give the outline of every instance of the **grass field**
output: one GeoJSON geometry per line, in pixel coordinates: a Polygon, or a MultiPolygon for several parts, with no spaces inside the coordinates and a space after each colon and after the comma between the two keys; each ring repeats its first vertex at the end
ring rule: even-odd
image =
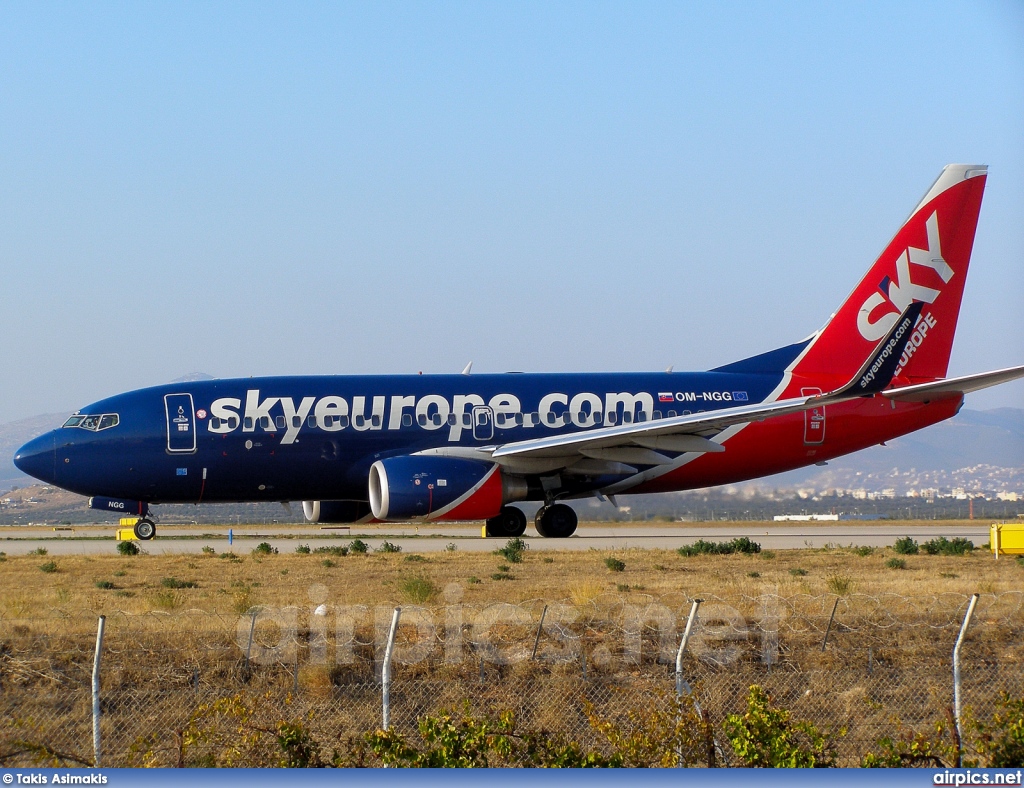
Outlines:
{"type": "MultiPolygon", "coordinates": [[[[220,552],[222,545],[200,555],[119,555],[113,542],[108,555],[74,556],[6,556],[0,567],[0,614],[7,618],[29,618],[53,607],[136,613],[187,608],[222,614],[239,614],[256,605],[309,605],[309,588],[325,586],[328,601],[350,604],[426,604],[442,602],[442,591],[453,582],[462,588],[462,600],[469,604],[591,598],[602,594],[639,595],[736,596],[769,586],[782,596],[859,593],[913,595],[974,592],[996,594],[1024,587],[1024,567],[1012,559],[995,561],[986,550],[964,556],[898,555],[891,549],[847,547],[767,551],[755,554],[681,556],[675,550],[524,551],[518,564],[496,554],[460,552],[456,540],[448,553],[378,552],[382,540],[368,540],[369,553],[341,555],[320,551],[317,539],[295,539],[295,547],[308,544],[311,553],[220,552]]],[[[505,541],[495,540],[496,550],[505,541]]]]}

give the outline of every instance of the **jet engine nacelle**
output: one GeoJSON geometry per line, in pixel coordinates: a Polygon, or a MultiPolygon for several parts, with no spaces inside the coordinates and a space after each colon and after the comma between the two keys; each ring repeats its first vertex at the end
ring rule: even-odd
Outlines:
{"type": "Polygon", "coordinates": [[[370,470],[369,483],[370,508],[375,520],[484,520],[496,516],[506,502],[525,497],[526,485],[524,480],[504,475],[496,463],[447,457],[414,455],[389,458],[375,462],[370,470]]]}
{"type": "Polygon", "coordinates": [[[342,500],[344,501],[303,501],[303,513],[307,521],[315,523],[352,523],[370,519],[370,509],[368,504],[364,501],[342,500]]]}

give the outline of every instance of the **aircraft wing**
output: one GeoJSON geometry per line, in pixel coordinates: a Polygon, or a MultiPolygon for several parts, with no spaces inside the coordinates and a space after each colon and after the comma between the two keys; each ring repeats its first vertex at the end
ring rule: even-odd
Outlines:
{"type": "Polygon", "coordinates": [[[887,398],[900,401],[913,401],[917,402],[930,400],[942,395],[951,394],[965,394],[1024,377],[1024,365],[989,372],[913,385],[882,391],[881,395],[887,398]]]}

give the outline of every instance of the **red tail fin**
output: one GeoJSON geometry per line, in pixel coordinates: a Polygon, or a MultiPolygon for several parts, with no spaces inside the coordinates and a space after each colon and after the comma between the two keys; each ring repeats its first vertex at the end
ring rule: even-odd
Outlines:
{"type": "Polygon", "coordinates": [[[946,374],[985,185],[987,168],[979,165],[948,165],[911,215],[846,301],[814,339],[792,372],[801,378],[828,376],[842,382],[853,376],[900,316],[914,302],[924,303],[915,330],[895,374],[907,383],[943,378],[946,374]]]}

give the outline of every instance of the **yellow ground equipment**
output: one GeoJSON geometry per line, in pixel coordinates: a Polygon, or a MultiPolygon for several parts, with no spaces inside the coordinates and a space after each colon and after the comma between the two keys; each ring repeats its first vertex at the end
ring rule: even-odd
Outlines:
{"type": "Polygon", "coordinates": [[[116,532],[116,539],[120,541],[138,540],[134,532],[134,527],[140,518],[135,517],[120,518],[119,525],[121,526],[116,532]]]}
{"type": "Polygon", "coordinates": [[[1024,555],[1024,524],[999,523],[990,525],[990,546],[992,551],[996,556],[1003,555],[1024,555]]]}

